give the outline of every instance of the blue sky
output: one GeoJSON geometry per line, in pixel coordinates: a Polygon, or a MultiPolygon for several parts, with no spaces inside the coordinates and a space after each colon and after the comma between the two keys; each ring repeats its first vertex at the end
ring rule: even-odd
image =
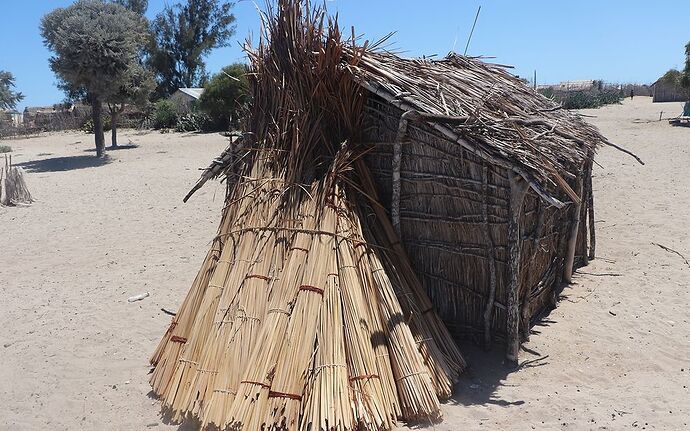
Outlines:
{"type": "MultiPolygon", "coordinates": [[[[690,39],[690,10],[686,1],[612,0],[547,1],[451,0],[327,0],[329,11],[340,13],[340,25],[349,29],[353,24],[357,32],[372,40],[377,39],[390,32],[395,32],[392,47],[408,56],[444,55],[452,49],[463,52],[478,5],[482,6],[481,14],[468,51],[469,55],[495,56],[491,61],[515,66],[514,73],[530,78],[536,68],[538,83],[552,83],[564,80],[585,79],[602,79],[608,82],[628,82],[651,83],[671,67],[683,68],[684,46],[690,39]]],[[[19,106],[51,105],[64,99],[55,86],[55,78],[48,65],[49,53],[43,46],[38,28],[41,17],[53,9],[71,4],[72,0],[6,0],[0,16],[0,70],[8,70],[15,75],[17,87],[27,97],[19,106]]],[[[258,35],[259,23],[255,2],[239,0],[234,9],[237,20],[237,33],[230,46],[214,51],[206,61],[209,72],[216,72],[224,65],[245,60],[240,44],[249,34],[258,35]]],[[[172,0],[150,0],[148,16],[153,16],[172,0]]]]}

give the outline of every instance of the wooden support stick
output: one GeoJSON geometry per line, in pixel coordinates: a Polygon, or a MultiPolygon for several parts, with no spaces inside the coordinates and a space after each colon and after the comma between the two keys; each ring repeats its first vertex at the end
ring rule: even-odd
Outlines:
{"type": "Polygon", "coordinates": [[[511,192],[510,211],[508,230],[509,258],[510,277],[509,281],[507,301],[507,349],[506,356],[509,361],[517,363],[520,340],[519,324],[520,320],[520,301],[519,297],[520,279],[520,253],[521,245],[520,222],[524,199],[529,184],[523,180],[520,176],[514,175],[510,181],[511,192]]]}
{"type": "Polygon", "coordinates": [[[488,168],[485,163],[482,169],[482,216],[484,224],[484,240],[487,246],[488,252],[488,268],[490,280],[489,289],[489,294],[484,314],[484,345],[487,350],[490,348],[492,339],[491,336],[491,324],[495,299],[496,283],[496,265],[494,251],[494,245],[491,233],[491,226],[488,220],[488,168]]]}
{"type": "Polygon", "coordinates": [[[596,245],[595,225],[594,202],[593,192],[592,175],[592,164],[591,162],[589,168],[586,174],[587,176],[586,180],[588,185],[588,191],[589,191],[587,199],[588,209],[589,240],[589,248],[588,259],[591,260],[595,259],[596,245]]]}
{"type": "Polygon", "coordinates": [[[402,144],[407,133],[408,123],[408,118],[416,113],[416,111],[407,111],[401,116],[395,142],[393,147],[392,168],[392,187],[391,210],[391,217],[394,228],[398,237],[401,237],[400,218],[401,174],[402,150],[402,144]]]}
{"type": "MultiPolygon", "coordinates": [[[[571,217],[571,230],[569,240],[567,246],[566,257],[563,277],[566,283],[572,283],[572,276],[574,269],[574,261],[576,248],[581,216],[581,207],[582,203],[580,199],[580,203],[574,202],[571,217]]],[[[578,193],[581,197],[583,189],[583,180],[580,176],[577,181],[578,193]]]]}

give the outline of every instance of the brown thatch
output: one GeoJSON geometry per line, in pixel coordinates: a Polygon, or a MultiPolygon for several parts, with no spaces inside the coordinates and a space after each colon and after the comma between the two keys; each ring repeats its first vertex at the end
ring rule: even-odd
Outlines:
{"type": "Polygon", "coordinates": [[[4,162],[0,167],[0,205],[6,206],[23,205],[31,204],[34,200],[30,192],[26,183],[23,168],[12,165],[11,157],[5,156],[4,162]]]}
{"type": "Polygon", "coordinates": [[[531,90],[501,67],[453,54],[441,61],[402,59],[390,53],[376,52],[376,46],[343,41],[336,21],[328,20],[323,10],[305,8],[300,1],[281,0],[266,16],[263,38],[256,50],[250,50],[253,102],[245,134],[214,161],[185,200],[209,179],[223,175],[229,188],[219,234],[181,310],[154,355],[153,387],[178,419],[190,415],[225,429],[389,429],[397,419],[437,418],[440,400],[447,398],[465,363],[436,311],[458,335],[476,337],[489,345],[496,339],[506,341],[508,358],[516,361],[519,342],[528,336],[532,319],[553,304],[562,282],[569,280],[575,266],[594,255],[593,205],[591,171],[596,145],[611,144],[592,127],[531,90]]]}
{"type": "MultiPolygon", "coordinates": [[[[433,420],[440,417],[440,401],[449,397],[465,363],[451,336],[434,311],[386,217],[364,217],[371,210],[361,198],[352,165],[361,155],[359,145],[347,143],[361,132],[365,100],[360,88],[342,62],[348,54],[335,21],[327,21],[323,11],[305,9],[297,2],[281,1],[266,21],[266,38],[251,55],[253,103],[248,136],[241,140],[242,151],[227,151],[228,196],[218,237],[188,295],[151,360],[155,367],[151,379],[152,387],[177,420],[194,415],[205,425],[244,430],[267,429],[391,429],[398,420],[433,420]]],[[[348,63],[354,66],[362,54],[352,55],[348,63]]]]}
{"type": "MultiPolygon", "coordinates": [[[[441,61],[400,58],[390,53],[349,48],[342,54],[342,64],[361,89],[365,105],[360,121],[362,126],[356,138],[360,142],[382,198],[399,230],[416,270],[446,322],[461,336],[483,335],[488,343],[494,334],[504,339],[507,334],[508,286],[512,273],[518,273],[519,304],[525,337],[532,317],[552,306],[564,276],[567,280],[573,267],[594,256],[593,199],[591,192],[591,166],[597,144],[612,145],[595,128],[537,93],[499,66],[453,54],[441,61]],[[520,206],[521,254],[518,271],[511,271],[508,238],[511,177],[530,186],[520,206]],[[575,248],[568,246],[575,221],[579,232],[575,248]],[[579,211],[581,217],[575,218],[572,211],[579,211]]],[[[208,180],[224,173],[245,154],[242,140],[226,149],[205,171],[195,189],[208,180]]]]}

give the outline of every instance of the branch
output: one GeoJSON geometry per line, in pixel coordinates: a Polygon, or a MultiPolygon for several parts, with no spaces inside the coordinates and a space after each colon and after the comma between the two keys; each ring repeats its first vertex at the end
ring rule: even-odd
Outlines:
{"type": "Polygon", "coordinates": [[[682,258],[687,266],[690,267],[690,262],[686,259],[684,255],[683,255],[679,252],[663,245],[658,243],[652,242],[653,245],[656,245],[666,251],[672,253],[676,254],[682,258]]]}

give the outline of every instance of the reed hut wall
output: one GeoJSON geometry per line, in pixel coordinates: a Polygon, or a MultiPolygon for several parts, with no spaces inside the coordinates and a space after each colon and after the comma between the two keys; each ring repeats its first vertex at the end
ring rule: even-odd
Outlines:
{"type": "Polygon", "coordinates": [[[652,86],[653,90],[652,94],[653,98],[653,103],[672,102],[684,102],[690,100],[690,94],[687,89],[682,88],[678,85],[669,84],[658,81],[652,86]]]}
{"type": "MultiPolygon", "coordinates": [[[[485,333],[485,314],[489,300],[492,276],[495,284],[495,297],[491,309],[490,336],[493,341],[505,342],[507,334],[507,290],[511,279],[508,237],[508,221],[511,195],[508,169],[490,163],[441,136],[432,128],[420,123],[410,123],[402,148],[400,204],[400,221],[401,239],[416,271],[440,315],[456,338],[482,341],[485,333]]],[[[530,190],[525,197],[520,223],[521,249],[519,270],[520,328],[523,340],[529,336],[528,329],[540,315],[554,307],[562,286],[567,244],[572,229],[574,205],[559,209],[549,206],[530,190]]],[[[367,157],[367,163],[375,178],[381,203],[390,211],[392,190],[392,155],[402,111],[370,93],[364,115],[364,139],[373,146],[367,157]]],[[[589,254],[589,243],[587,219],[590,199],[585,198],[581,207],[575,266],[586,264],[589,254]]],[[[592,183],[585,177],[592,172],[584,167],[581,177],[569,181],[574,189],[582,181],[584,194],[592,192],[584,186],[592,183]]],[[[554,193],[558,197],[567,200],[562,194],[554,193]]]]}

